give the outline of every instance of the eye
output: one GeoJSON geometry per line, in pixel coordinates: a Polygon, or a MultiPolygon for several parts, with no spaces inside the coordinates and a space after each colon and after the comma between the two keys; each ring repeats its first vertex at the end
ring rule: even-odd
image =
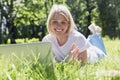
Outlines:
{"type": "Polygon", "coordinates": [[[51,23],[53,25],[57,25],[58,23],[58,21],[54,20],[52,20],[51,23]]]}
{"type": "Polygon", "coordinates": [[[53,24],[59,23],[57,21],[53,21],[53,24]]]}
{"type": "Polygon", "coordinates": [[[62,25],[66,25],[68,23],[66,21],[62,21],[61,23],[62,25]]]}

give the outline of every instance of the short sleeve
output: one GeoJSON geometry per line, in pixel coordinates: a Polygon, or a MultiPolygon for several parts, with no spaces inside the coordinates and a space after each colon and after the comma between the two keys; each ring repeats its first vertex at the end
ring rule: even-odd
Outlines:
{"type": "Polygon", "coordinates": [[[43,36],[42,42],[50,42],[51,39],[51,35],[49,34],[47,35],[44,37],[43,36]]]}
{"type": "Polygon", "coordinates": [[[42,40],[42,42],[47,42],[47,37],[45,36],[42,40]]]}
{"type": "Polygon", "coordinates": [[[77,38],[75,42],[78,47],[79,47],[81,53],[82,51],[83,53],[83,51],[88,49],[91,45],[88,40],[83,36],[85,35],[80,34],[77,38]]]}

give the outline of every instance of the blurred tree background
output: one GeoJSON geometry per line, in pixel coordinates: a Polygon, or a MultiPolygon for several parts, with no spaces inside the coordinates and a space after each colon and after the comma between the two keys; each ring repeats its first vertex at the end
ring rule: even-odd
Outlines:
{"type": "Polygon", "coordinates": [[[47,33],[46,26],[46,20],[52,5],[55,4],[63,4],[67,6],[71,12],[75,22],[77,26],[79,31],[85,35],[87,38],[90,33],[90,32],[87,27],[92,23],[94,23],[101,27],[102,29],[102,36],[106,36],[110,37],[110,39],[120,38],[120,0],[0,0],[0,44],[6,44],[9,38],[11,43],[11,44],[16,43],[15,39],[20,39],[27,38],[29,39],[34,38],[38,38],[40,42],[47,33]]]}

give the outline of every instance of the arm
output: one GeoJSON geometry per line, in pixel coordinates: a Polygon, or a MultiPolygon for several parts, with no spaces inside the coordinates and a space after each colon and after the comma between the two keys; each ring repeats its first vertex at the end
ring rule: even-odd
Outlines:
{"type": "Polygon", "coordinates": [[[80,53],[80,50],[74,43],[71,48],[69,57],[73,57],[74,61],[75,59],[81,61],[82,64],[85,64],[87,60],[87,51],[86,50],[80,53]]]}

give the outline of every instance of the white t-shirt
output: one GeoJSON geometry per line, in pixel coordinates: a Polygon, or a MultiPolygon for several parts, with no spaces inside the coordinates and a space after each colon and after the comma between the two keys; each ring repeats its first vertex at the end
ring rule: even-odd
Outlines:
{"type": "Polygon", "coordinates": [[[62,46],[59,46],[59,45],[56,38],[52,35],[50,34],[46,35],[43,39],[42,42],[51,42],[52,44],[53,55],[54,55],[56,60],[59,61],[64,60],[67,55],[69,54],[70,50],[71,47],[73,43],[77,46],[79,47],[80,51],[80,52],[84,52],[83,51],[88,49],[91,45],[84,36],[85,35],[83,35],[79,32],[74,30],[74,31],[71,32],[66,43],[62,46]]]}

